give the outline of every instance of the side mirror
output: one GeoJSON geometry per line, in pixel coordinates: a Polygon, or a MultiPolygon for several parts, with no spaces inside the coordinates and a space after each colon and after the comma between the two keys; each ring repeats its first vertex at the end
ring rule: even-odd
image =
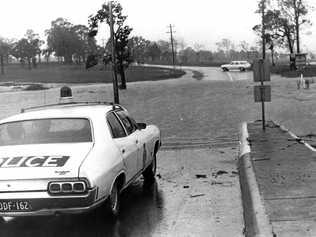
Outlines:
{"type": "Polygon", "coordinates": [[[143,130],[141,129],[145,129],[147,125],[145,124],[147,123],[137,123],[138,129],[143,130]]]}

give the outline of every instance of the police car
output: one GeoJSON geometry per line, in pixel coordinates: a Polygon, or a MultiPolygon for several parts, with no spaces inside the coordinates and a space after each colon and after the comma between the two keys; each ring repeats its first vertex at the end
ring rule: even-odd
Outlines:
{"type": "Polygon", "coordinates": [[[21,113],[0,121],[0,216],[18,216],[51,215],[67,213],[73,214],[85,212],[100,206],[107,207],[110,213],[115,217],[119,211],[119,193],[142,174],[146,183],[153,183],[156,170],[156,156],[161,144],[160,131],[156,126],[142,123],[136,123],[123,106],[106,103],[80,103],[70,102],[68,103],[29,108],[21,113]]]}

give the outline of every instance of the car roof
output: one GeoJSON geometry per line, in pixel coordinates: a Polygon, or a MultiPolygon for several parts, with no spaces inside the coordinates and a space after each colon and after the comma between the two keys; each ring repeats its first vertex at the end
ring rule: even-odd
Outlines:
{"type": "Polygon", "coordinates": [[[248,63],[248,61],[231,61],[233,62],[246,63],[248,63]]]}
{"type": "Polygon", "coordinates": [[[101,114],[105,114],[110,111],[116,108],[120,108],[123,109],[123,107],[119,105],[103,104],[78,103],[66,103],[64,104],[47,105],[36,107],[30,108],[23,111],[19,114],[11,116],[7,118],[0,120],[0,123],[3,123],[17,121],[37,119],[54,118],[92,118],[101,114]]]}

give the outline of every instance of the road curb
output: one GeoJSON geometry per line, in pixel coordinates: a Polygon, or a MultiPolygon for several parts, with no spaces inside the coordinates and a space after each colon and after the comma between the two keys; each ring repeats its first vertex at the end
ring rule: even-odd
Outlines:
{"type": "Polygon", "coordinates": [[[248,141],[249,134],[247,128],[247,123],[242,123],[240,130],[240,146],[238,164],[239,175],[241,190],[243,210],[244,214],[245,230],[245,237],[274,237],[272,226],[267,216],[263,201],[260,195],[259,188],[256,179],[254,170],[251,159],[251,150],[248,141]]]}

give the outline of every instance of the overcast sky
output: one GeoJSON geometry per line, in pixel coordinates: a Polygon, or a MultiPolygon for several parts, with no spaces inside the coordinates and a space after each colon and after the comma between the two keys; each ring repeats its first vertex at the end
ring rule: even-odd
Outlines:
{"type": "MultiPolygon", "coordinates": [[[[254,13],[257,6],[257,0],[196,0],[192,1],[184,0],[120,0],[124,13],[128,15],[128,23],[133,29],[133,35],[140,35],[150,40],[169,39],[167,32],[169,23],[174,26],[175,34],[175,38],[181,39],[185,41],[187,45],[202,44],[208,49],[216,49],[215,43],[219,41],[223,38],[228,38],[237,43],[244,39],[251,44],[255,43],[256,37],[251,28],[260,21],[260,16],[254,13]]],[[[58,17],[63,17],[75,24],[87,24],[88,16],[95,13],[101,6],[104,0],[2,0],[0,11],[0,36],[10,38],[19,38],[23,36],[27,29],[32,29],[37,33],[44,37],[44,30],[50,28],[50,22],[58,17]]],[[[305,31],[313,33],[310,35],[302,34],[303,45],[307,45],[310,50],[316,51],[316,15],[314,10],[310,17],[314,25],[305,31]]],[[[98,38],[107,38],[109,35],[109,30],[105,27],[102,31],[103,35],[98,38]]],[[[311,5],[316,6],[316,0],[307,0],[311,5]]]]}

